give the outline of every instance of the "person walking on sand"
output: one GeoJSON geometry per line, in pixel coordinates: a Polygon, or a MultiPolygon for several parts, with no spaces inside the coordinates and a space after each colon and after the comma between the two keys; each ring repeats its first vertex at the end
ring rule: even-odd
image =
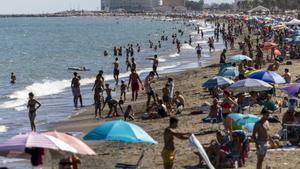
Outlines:
{"type": "Polygon", "coordinates": [[[40,108],[41,104],[36,100],[34,99],[34,95],[31,91],[29,94],[29,100],[27,104],[27,108],[29,109],[29,118],[31,126],[31,130],[35,132],[36,132],[35,117],[36,119],[36,110],[40,108]]]}
{"type": "Polygon", "coordinates": [[[131,69],[131,73],[129,77],[128,87],[128,89],[131,83],[132,95],[132,101],[136,101],[138,97],[138,92],[140,88],[140,84],[142,85],[142,89],[143,89],[143,85],[141,80],[139,76],[136,72],[135,69],[131,69]]]}
{"type": "Polygon", "coordinates": [[[226,62],[226,51],[228,50],[224,49],[223,50],[223,51],[220,56],[220,62],[218,63],[222,64],[225,64],[226,62]]]}
{"type": "Polygon", "coordinates": [[[252,137],[255,143],[257,152],[257,161],[256,168],[258,169],[262,169],[262,164],[267,152],[269,136],[268,132],[269,128],[269,124],[268,120],[270,112],[266,109],[262,109],[261,114],[263,115],[261,119],[255,123],[253,132],[252,137]]]}
{"type": "Polygon", "coordinates": [[[159,76],[157,72],[157,68],[159,63],[158,56],[156,55],[154,55],[154,58],[145,58],[148,60],[152,60],[153,62],[153,67],[152,65],[153,70],[153,74],[154,72],[159,80],[159,76]]]}
{"type": "Polygon", "coordinates": [[[169,127],[166,128],[163,135],[164,139],[164,147],[161,154],[163,161],[164,169],[173,169],[173,166],[175,158],[176,153],[175,148],[174,141],[174,137],[184,140],[189,138],[191,134],[189,133],[181,133],[174,130],[178,127],[178,119],[174,117],[170,117],[169,123],[169,127]]]}
{"type": "Polygon", "coordinates": [[[118,85],[119,79],[119,72],[120,74],[119,65],[118,58],[115,58],[115,62],[113,62],[114,68],[113,74],[115,75],[113,75],[116,83],[116,85],[118,85]]]}
{"type": "Polygon", "coordinates": [[[156,102],[155,93],[152,88],[151,85],[152,83],[156,83],[155,82],[154,78],[155,74],[152,70],[147,77],[146,75],[146,77],[144,81],[144,87],[147,94],[147,100],[146,105],[148,110],[150,102],[151,101],[151,97],[153,98],[154,102],[156,102]]]}

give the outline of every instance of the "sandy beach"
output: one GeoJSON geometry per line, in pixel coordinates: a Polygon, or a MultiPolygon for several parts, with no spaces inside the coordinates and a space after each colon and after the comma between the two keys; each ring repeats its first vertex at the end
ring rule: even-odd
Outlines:
{"type": "MultiPolygon", "coordinates": [[[[146,101],[145,93],[141,92],[140,98],[136,103],[129,102],[132,106],[137,118],[134,123],[145,129],[154,139],[158,141],[158,145],[128,144],[120,143],[119,159],[116,159],[117,155],[116,149],[118,144],[113,142],[96,141],[96,142],[85,141],[97,152],[98,156],[83,156],[81,168],[97,169],[102,168],[114,168],[114,164],[118,162],[123,162],[132,164],[136,163],[142,150],[146,150],[142,168],[163,168],[161,155],[160,154],[163,147],[163,131],[168,125],[169,117],[165,118],[152,120],[142,120],[141,117],[145,111],[146,101]]],[[[200,104],[213,101],[208,92],[201,87],[201,84],[218,73],[218,66],[212,63],[212,65],[207,67],[193,69],[178,73],[164,75],[154,86],[155,90],[161,95],[161,90],[168,77],[173,77],[175,84],[175,90],[181,91],[186,100],[186,107],[181,115],[177,116],[179,119],[179,131],[196,133],[203,129],[207,129],[211,128],[211,124],[206,124],[202,123],[202,119],[208,114],[190,115],[190,112],[196,109],[200,104]]],[[[56,124],[52,124],[51,129],[63,132],[81,132],[85,135],[89,130],[106,121],[115,120],[115,119],[94,120],[94,109],[92,105],[84,112],[66,121],[56,124]]],[[[300,163],[298,156],[300,153],[299,149],[292,151],[276,151],[268,152],[264,165],[277,169],[286,168],[295,169],[300,163]]],[[[198,158],[193,152],[190,147],[188,141],[175,140],[177,152],[175,163],[175,168],[197,168],[198,158]]],[[[278,74],[284,74],[284,68],[289,68],[294,81],[300,67],[300,61],[293,61],[293,65],[281,65],[278,74]]],[[[245,169],[250,169],[255,168],[256,160],[256,156],[255,147],[252,142],[251,148],[245,169]]],[[[202,144],[210,143],[211,140],[215,139],[215,133],[198,136],[197,137],[202,144]]],[[[276,134],[281,127],[279,123],[271,123],[271,134],[276,134]]],[[[259,114],[261,107],[251,109],[251,114],[259,114]]],[[[232,50],[227,53],[227,57],[241,52],[237,50],[232,50]]],[[[285,95],[278,91],[277,98],[278,100],[285,95]]],[[[213,54],[217,61],[219,57],[219,52],[213,54]]],[[[281,120],[283,113],[277,113],[281,120]]],[[[212,128],[218,129],[217,125],[212,128]]],[[[108,111],[104,110],[104,115],[108,111]]],[[[82,134],[79,138],[83,138],[82,134]]],[[[128,104],[127,102],[124,107],[128,104]]]]}

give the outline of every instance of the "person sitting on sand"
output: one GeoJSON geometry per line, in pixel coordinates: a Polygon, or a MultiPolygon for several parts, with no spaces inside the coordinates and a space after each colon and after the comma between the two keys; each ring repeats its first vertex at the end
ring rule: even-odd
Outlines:
{"type": "Polygon", "coordinates": [[[174,117],[170,117],[169,123],[169,127],[166,128],[163,135],[164,139],[164,147],[161,153],[161,154],[163,161],[164,169],[173,169],[173,166],[175,158],[176,153],[175,148],[174,141],[174,137],[184,140],[189,138],[191,134],[189,133],[182,133],[175,131],[178,125],[178,119],[174,117]]]}
{"type": "Polygon", "coordinates": [[[182,94],[178,91],[175,92],[175,97],[174,95],[173,101],[176,105],[177,110],[176,112],[177,114],[181,114],[182,111],[185,106],[185,100],[182,94]]]}
{"type": "Polygon", "coordinates": [[[229,91],[224,91],[224,98],[222,104],[221,102],[222,112],[223,119],[226,119],[227,115],[231,113],[232,112],[234,107],[238,106],[238,104],[229,96],[231,96],[229,91]]]}
{"type": "Polygon", "coordinates": [[[219,100],[216,98],[214,98],[213,103],[210,107],[210,111],[208,117],[204,118],[203,121],[204,122],[212,122],[210,121],[219,122],[223,120],[220,117],[220,115],[222,110],[220,105],[219,104],[219,100]]]}
{"type": "Polygon", "coordinates": [[[37,109],[39,109],[41,105],[38,101],[34,99],[34,95],[31,91],[28,95],[29,95],[29,100],[27,104],[27,108],[29,109],[29,117],[31,128],[31,130],[35,132],[36,131],[36,127],[35,123],[36,113],[37,109]]]}
{"type": "Polygon", "coordinates": [[[291,77],[291,73],[290,73],[288,68],[285,68],[284,71],[285,72],[283,76],[284,80],[285,78],[286,83],[289,83],[287,84],[291,83],[292,79],[291,77]]]}
{"type": "Polygon", "coordinates": [[[273,112],[277,110],[277,106],[276,105],[272,99],[272,96],[269,94],[268,94],[266,99],[263,103],[264,108],[273,112]]]}
{"type": "Polygon", "coordinates": [[[166,106],[161,99],[159,101],[158,99],[157,113],[160,117],[167,117],[168,115],[167,107],[166,106]]]}
{"type": "Polygon", "coordinates": [[[124,113],[124,121],[128,120],[126,119],[133,120],[134,120],[134,112],[133,114],[132,110],[133,112],[132,107],[131,105],[128,105],[124,113]]]}

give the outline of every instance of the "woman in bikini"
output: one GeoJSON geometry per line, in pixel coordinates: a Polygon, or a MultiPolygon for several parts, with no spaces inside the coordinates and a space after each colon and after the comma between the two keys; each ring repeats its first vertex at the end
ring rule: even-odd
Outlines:
{"type": "Polygon", "coordinates": [[[36,111],[41,105],[38,101],[34,99],[34,95],[31,91],[29,94],[29,100],[27,106],[27,107],[29,110],[29,118],[31,126],[32,131],[36,132],[34,131],[36,131],[35,121],[36,115],[36,111]],[[36,106],[37,104],[37,108],[36,106]]]}

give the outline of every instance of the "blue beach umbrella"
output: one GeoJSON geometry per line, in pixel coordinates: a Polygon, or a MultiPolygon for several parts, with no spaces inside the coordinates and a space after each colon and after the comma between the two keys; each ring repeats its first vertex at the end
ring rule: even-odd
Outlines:
{"type": "Polygon", "coordinates": [[[295,43],[299,43],[300,41],[300,36],[299,35],[297,36],[292,37],[292,42],[295,43]]]}
{"type": "Polygon", "coordinates": [[[244,115],[240,113],[230,113],[227,117],[231,118],[233,121],[236,121],[244,117],[244,115]]]}
{"type": "Polygon", "coordinates": [[[142,143],[153,144],[157,144],[157,141],[156,141],[150,136],[140,127],[134,124],[121,120],[116,120],[114,121],[106,122],[102,124],[91,130],[88,134],[83,137],[84,140],[97,140],[116,141],[130,143],[142,143]]]}
{"type": "Polygon", "coordinates": [[[244,126],[246,130],[247,129],[250,133],[253,133],[254,128],[255,124],[256,123],[249,123],[244,126]]]}
{"type": "Polygon", "coordinates": [[[268,83],[278,84],[282,84],[286,83],[285,79],[281,76],[275,72],[271,71],[263,71],[259,72],[256,72],[248,76],[248,78],[257,79],[264,81],[268,83]]]}
{"type": "Polygon", "coordinates": [[[253,60],[249,57],[245,55],[236,55],[232,56],[227,60],[232,63],[244,61],[245,60],[249,61],[253,60]]]}
{"type": "Polygon", "coordinates": [[[247,124],[252,123],[256,123],[259,119],[259,117],[255,115],[249,114],[245,115],[242,116],[244,117],[242,117],[235,122],[239,125],[245,126],[247,124]]]}
{"type": "Polygon", "coordinates": [[[228,77],[237,77],[239,74],[239,72],[237,68],[235,67],[227,67],[223,69],[219,74],[219,76],[228,77]]]}
{"type": "Polygon", "coordinates": [[[210,79],[203,84],[202,87],[207,88],[211,88],[219,86],[228,85],[233,84],[234,82],[234,81],[229,79],[225,77],[220,76],[216,76],[214,77],[211,79],[210,79]]]}

